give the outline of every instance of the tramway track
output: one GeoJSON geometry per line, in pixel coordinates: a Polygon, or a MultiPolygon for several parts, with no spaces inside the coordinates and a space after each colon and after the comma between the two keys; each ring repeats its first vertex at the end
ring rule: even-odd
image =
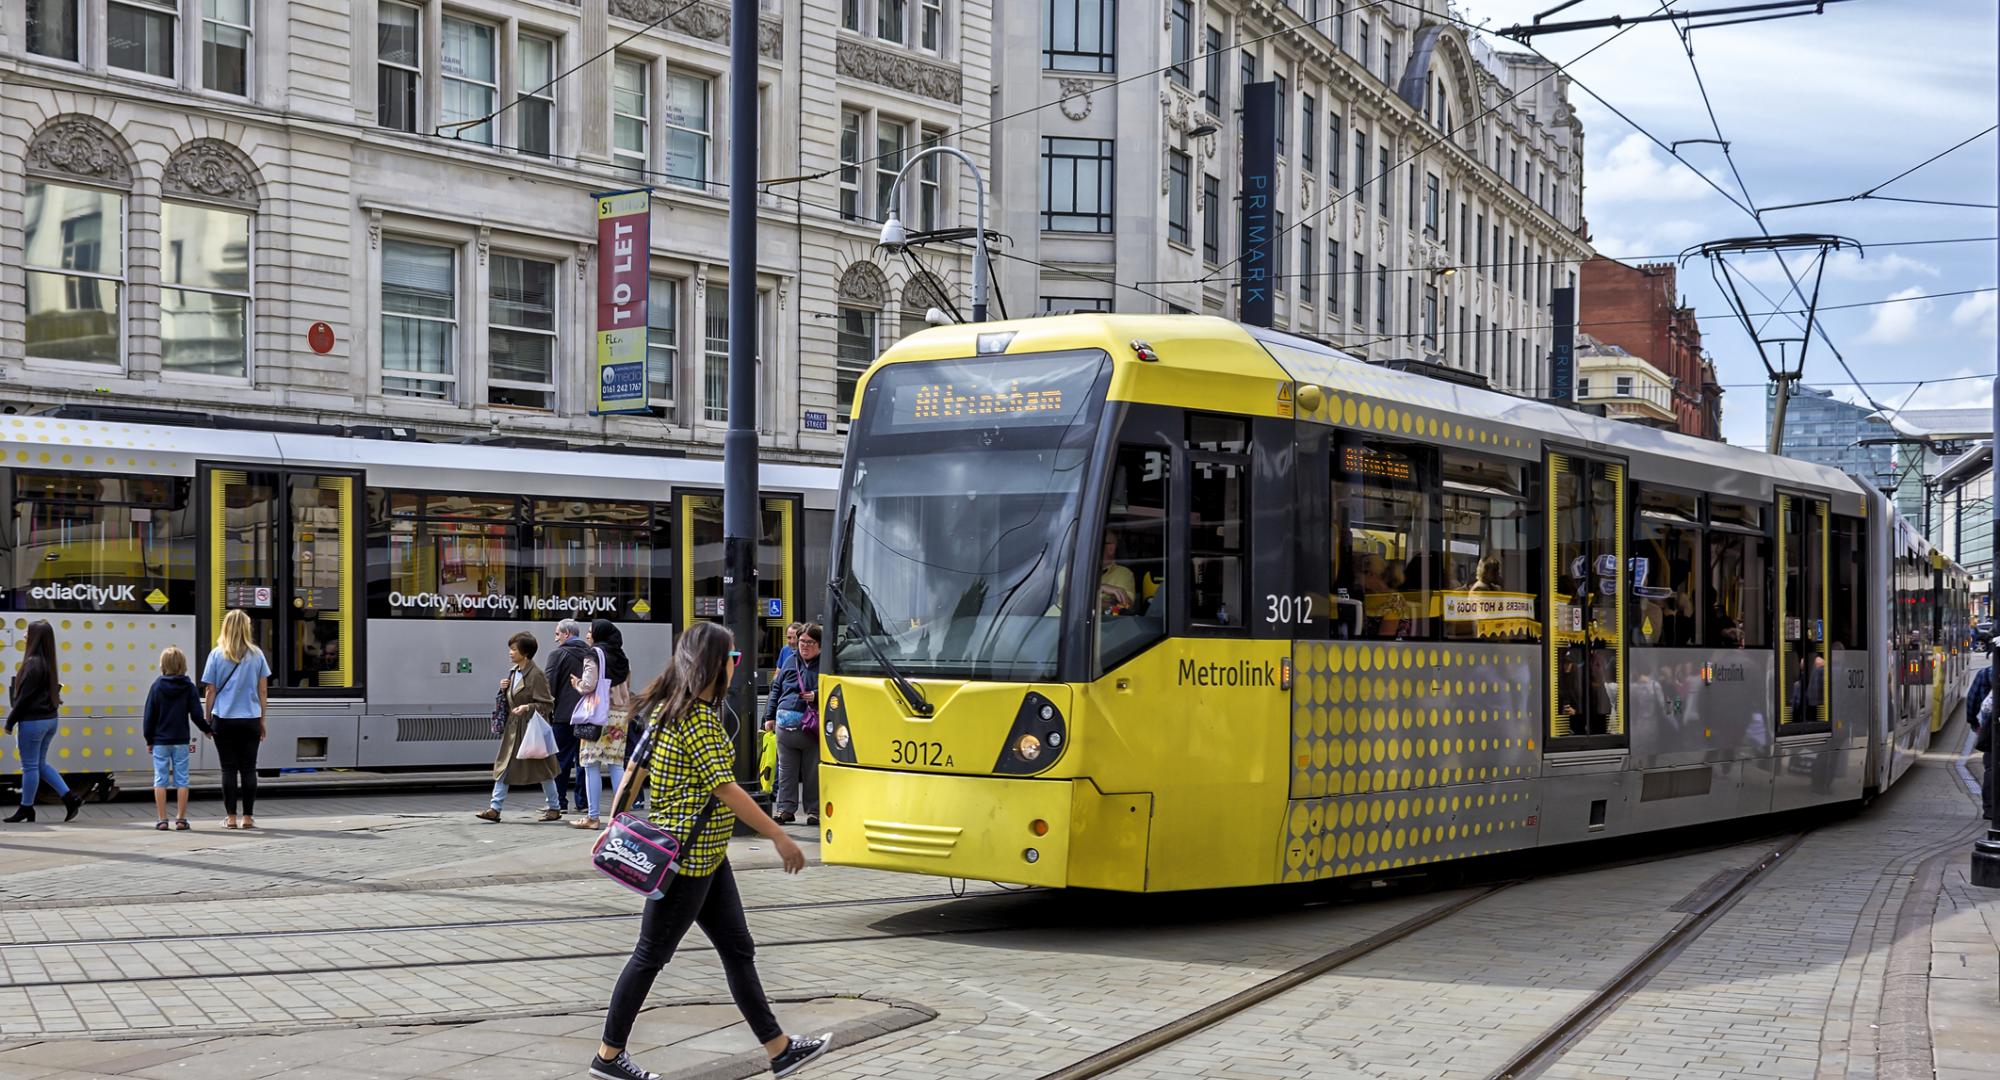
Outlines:
{"type": "MultiPolygon", "coordinates": [[[[1088,1080],[1108,1076],[1206,1030],[1472,909],[1529,879],[1481,884],[1476,892],[1436,906],[1365,939],[1329,951],[1230,996],[1042,1075],[1038,1080],[1088,1080]]],[[[1695,893],[1701,906],[1659,937],[1637,958],[1489,1076],[1488,1080],[1526,1080],[1546,1070],[1571,1046],[1639,990],[1743,898],[1770,869],[1782,863],[1814,830],[1810,826],[1785,836],[1754,863],[1695,893]]],[[[1683,857],[1716,848],[1692,849],[1596,864],[1542,877],[1555,877],[1683,857]]]]}

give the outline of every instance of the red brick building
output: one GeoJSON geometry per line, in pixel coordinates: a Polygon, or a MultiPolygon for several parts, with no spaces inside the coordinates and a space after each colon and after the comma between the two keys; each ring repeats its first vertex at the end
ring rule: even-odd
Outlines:
{"type": "Polygon", "coordinates": [[[1644,359],[1674,380],[1673,405],[1679,431],[1702,438],[1720,439],[1721,390],[1712,367],[1702,356],[1700,329],[1692,308],[1680,304],[1675,265],[1671,263],[1642,264],[1634,267],[1603,257],[1583,262],[1579,288],[1582,304],[1578,330],[1644,359]]]}

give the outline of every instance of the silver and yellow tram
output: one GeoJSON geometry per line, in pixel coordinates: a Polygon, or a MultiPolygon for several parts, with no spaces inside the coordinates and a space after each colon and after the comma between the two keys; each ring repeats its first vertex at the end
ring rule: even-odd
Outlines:
{"type": "Polygon", "coordinates": [[[1897,518],[1881,495],[1830,469],[1369,365],[1313,342],[1211,318],[1081,315],[928,330],[891,347],[860,382],[835,530],[824,724],[822,851],[830,863],[1043,885],[1155,891],[1307,881],[1854,800],[1895,782],[1963,693],[1968,602],[1964,576],[1897,518]]]}

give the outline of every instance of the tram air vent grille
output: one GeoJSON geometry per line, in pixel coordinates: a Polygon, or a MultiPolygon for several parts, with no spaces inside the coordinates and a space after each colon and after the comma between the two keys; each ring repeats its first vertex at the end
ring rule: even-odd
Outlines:
{"type": "Polygon", "coordinates": [[[863,830],[866,843],[870,851],[878,853],[931,858],[945,858],[953,852],[962,830],[958,827],[926,825],[872,820],[863,820],[863,830]]]}
{"type": "Polygon", "coordinates": [[[401,716],[397,718],[396,743],[427,742],[466,742],[492,740],[490,717],[483,715],[428,715],[424,716],[401,716]]]}
{"type": "Polygon", "coordinates": [[[1704,766],[1696,768],[1676,769],[1647,772],[1643,774],[1641,801],[1646,802],[1706,795],[1710,793],[1712,781],[1712,767],[1704,766]]]}

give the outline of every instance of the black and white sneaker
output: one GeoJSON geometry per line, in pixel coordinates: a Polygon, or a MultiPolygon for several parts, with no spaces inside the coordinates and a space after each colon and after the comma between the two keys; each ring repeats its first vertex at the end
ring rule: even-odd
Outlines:
{"type": "Polygon", "coordinates": [[[661,1080],[660,1074],[647,1071],[637,1066],[627,1052],[621,1051],[615,1059],[607,1060],[594,1055],[588,1075],[599,1080],[661,1080]]]}
{"type": "Polygon", "coordinates": [[[830,1049],[833,1035],[829,1032],[816,1037],[807,1039],[791,1038],[788,1047],[771,1060],[771,1070],[775,1077],[785,1077],[791,1075],[830,1049]]]}

